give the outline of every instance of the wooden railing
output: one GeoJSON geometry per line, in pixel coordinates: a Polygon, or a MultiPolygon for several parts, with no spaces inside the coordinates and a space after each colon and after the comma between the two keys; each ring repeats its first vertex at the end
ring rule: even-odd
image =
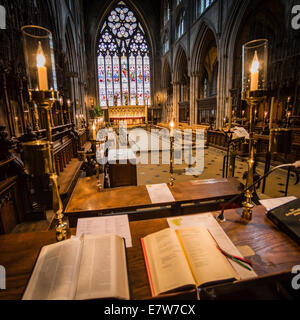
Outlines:
{"type": "Polygon", "coordinates": [[[64,137],[62,142],[56,143],[55,147],[54,148],[54,157],[58,176],[61,172],[63,172],[67,165],[74,157],[74,149],[73,145],[74,141],[72,138],[66,137],[64,137]]]}

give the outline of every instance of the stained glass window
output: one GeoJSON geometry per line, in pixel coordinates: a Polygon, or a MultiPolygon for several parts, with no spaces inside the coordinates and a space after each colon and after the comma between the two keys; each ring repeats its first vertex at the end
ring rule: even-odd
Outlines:
{"type": "Polygon", "coordinates": [[[104,57],[101,55],[99,55],[98,58],[98,72],[99,86],[99,90],[100,106],[104,106],[104,108],[107,104],[106,93],[106,83],[105,72],[105,68],[104,57]]]}
{"type": "Polygon", "coordinates": [[[148,107],[150,104],[151,95],[150,97],[151,90],[150,87],[150,60],[148,56],[144,56],[144,88],[145,102],[148,107]]]}
{"type": "Polygon", "coordinates": [[[98,54],[98,75],[100,106],[138,105],[151,104],[151,80],[150,53],[145,33],[142,26],[131,9],[121,0],[114,9],[110,13],[103,24],[98,39],[97,56],[98,54]]]}

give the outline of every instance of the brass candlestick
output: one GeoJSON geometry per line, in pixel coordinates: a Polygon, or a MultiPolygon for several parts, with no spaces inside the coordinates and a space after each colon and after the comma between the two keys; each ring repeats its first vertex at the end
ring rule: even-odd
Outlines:
{"type": "Polygon", "coordinates": [[[55,58],[51,31],[41,26],[28,25],[21,28],[23,39],[24,54],[28,83],[30,101],[36,104],[39,109],[43,109],[46,113],[47,120],[46,124],[47,134],[47,141],[37,141],[24,144],[24,149],[25,165],[29,173],[33,175],[49,175],[52,187],[53,195],[53,208],[57,222],[56,227],[56,237],[58,241],[67,240],[67,233],[68,223],[64,221],[63,208],[59,192],[53,151],[52,134],[53,121],[52,110],[54,103],[59,100],[58,97],[56,77],[54,77],[55,72],[55,58]]]}
{"type": "Polygon", "coordinates": [[[58,96],[57,92],[49,90],[51,91],[30,91],[30,99],[39,105],[38,106],[46,111],[47,119],[47,141],[36,141],[23,144],[25,161],[26,168],[31,175],[38,175],[49,174],[52,188],[52,199],[53,209],[55,213],[56,225],[56,237],[57,241],[67,240],[68,236],[68,223],[63,214],[63,207],[59,191],[54,157],[52,137],[51,116],[51,112],[54,102],[56,101],[58,96]]]}
{"type": "MultiPolygon", "coordinates": [[[[259,93],[256,97],[254,93],[247,92],[243,95],[243,99],[246,100],[250,108],[249,131],[249,149],[248,168],[248,172],[246,186],[247,187],[251,186],[254,182],[254,167],[255,161],[254,157],[255,151],[254,130],[255,120],[254,121],[255,115],[255,111],[260,102],[265,98],[259,95],[259,93]]],[[[252,210],[254,206],[252,203],[252,196],[253,190],[248,190],[245,194],[245,200],[243,203],[243,209],[242,218],[247,221],[252,221],[252,210]]]]}
{"type": "Polygon", "coordinates": [[[257,110],[260,103],[265,97],[265,93],[267,89],[267,78],[268,56],[268,40],[264,39],[257,39],[259,40],[254,40],[247,43],[243,46],[243,67],[242,76],[243,82],[242,95],[242,99],[246,101],[250,108],[249,131],[249,147],[248,172],[246,186],[250,189],[245,192],[245,200],[243,204],[243,209],[242,218],[247,221],[252,221],[252,211],[253,207],[252,200],[253,189],[249,188],[254,184],[254,166],[255,162],[254,155],[255,149],[254,140],[255,110],[257,110]]]}
{"type": "Polygon", "coordinates": [[[174,130],[175,124],[173,120],[172,120],[169,125],[170,129],[170,168],[169,172],[170,172],[169,186],[173,186],[174,184],[175,179],[173,175],[174,174],[173,167],[173,158],[174,140],[174,130]]]}
{"type": "MultiPolygon", "coordinates": [[[[97,161],[97,158],[96,161],[96,171],[97,183],[96,188],[97,186],[97,192],[101,192],[103,190],[103,186],[100,179],[100,165],[97,161]]],[[[84,156],[80,159],[84,161],[87,160],[87,156],[95,157],[95,159],[97,155],[96,151],[95,153],[89,153],[86,151],[78,151],[78,155],[82,156],[84,156]]],[[[103,141],[99,141],[91,140],[91,142],[95,147],[98,143],[98,145],[103,144],[103,141]]]]}
{"type": "Polygon", "coordinates": [[[173,159],[174,151],[173,153],[174,143],[174,136],[171,136],[170,139],[170,175],[169,186],[173,186],[175,181],[175,179],[173,175],[174,174],[173,165],[173,159]]]}

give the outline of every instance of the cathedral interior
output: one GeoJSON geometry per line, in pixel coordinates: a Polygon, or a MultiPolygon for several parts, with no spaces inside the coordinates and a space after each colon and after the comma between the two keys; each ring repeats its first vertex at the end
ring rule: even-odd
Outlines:
{"type": "MultiPolygon", "coordinates": [[[[197,216],[210,212],[219,219],[222,208],[228,220],[219,224],[242,255],[252,262],[255,277],[201,289],[201,299],[213,300],[232,299],[294,299],[299,292],[291,287],[292,267],[300,264],[300,220],[296,218],[299,214],[300,133],[300,6],[294,0],[113,0],[0,0],[0,300],[18,300],[22,298],[42,247],[67,240],[76,230],[79,219],[89,218],[102,219],[127,216],[134,246],[127,249],[131,300],[148,299],[154,295],[148,280],[140,239],[168,227],[166,218],[197,216]],[[268,217],[279,205],[271,207],[271,202],[276,200],[295,205],[285,216],[295,215],[293,231],[268,217]],[[6,270],[6,286],[1,286],[1,266],[6,270]],[[157,186],[157,192],[149,192],[149,186],[157,186]]],[[[195,290],[182,290],[176,293],[170,291],[160,297],[164,299],[199,298],[195,290]]]]}

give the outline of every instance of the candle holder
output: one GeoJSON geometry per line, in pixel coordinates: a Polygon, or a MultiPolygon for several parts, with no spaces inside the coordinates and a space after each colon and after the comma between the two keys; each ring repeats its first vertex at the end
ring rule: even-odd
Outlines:
{"type": "Polygon", "coordinates": [[[68,222],[63,213],[63,207],[59,191],[53,150],[52,133],[53,120],[52,115],[52,108],[55,102],[60,100],[57,89],[55,65],[52,36],[50,31],[46,28],[30,25],[21,27],[23,39],[24,52],[28,82],[29,97],[30,101],[35,103],[41,109],[45,110],[47,119],[47,141],[36,141],[23,144],[24,151],[25,165],[29,174],[36,175],[41,175],[48,174],[51,182],[53,196],[52,203],[56,221],[56,235],[57,241],[61,241],[67,239],[68,235],[68,222]]]}
{"type": "MultiPolygon", "coordinates": [[[[250,108],[249,131],[249,146],[248,169],[246,187],[252,185],[254,181],[254,166],[255,162],[254,155],[255,151],[254,136],[255,110],[257,110],[260,103],[265,97],[266,93],[268,58],[268,40],[264,39],[260,39],[258,40],[250,41],[243,46],[243,67],[242,76],[243,82],[242,95],[242,99],[246,101],[250,108]]],[[[250,189],[246,192],[245,197],[246,198],[243,204],[243,209],[242,218],[247,221],[252,221],[252,215],[253,203],[252,205],[253,190],[250,189]]]]}
{"type": "Polygon", "coordinates": [[[174,140],[175,142],[174,133],[174,121],[171,121],[170,126],[170,165],[169,174],[170,172],[169,186],[173,186],[176,179],[174,178],[173,159],[174,151],[173,153],[174,145],[174,140]]]}

